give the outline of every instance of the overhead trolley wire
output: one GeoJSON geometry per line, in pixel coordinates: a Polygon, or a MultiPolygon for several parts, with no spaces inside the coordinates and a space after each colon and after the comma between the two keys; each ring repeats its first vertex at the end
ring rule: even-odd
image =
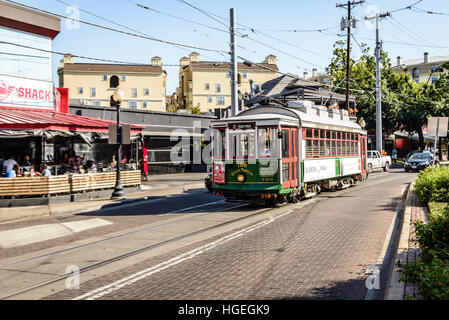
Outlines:
{"type": "Polygon", "coordinates": [[[69,20],[75,21],[98,28],[126,35],[144,39],[158,42],[170,45],[179,46],[183,47],[197,50],[201,50],[211,52],[224,53],[229,54],[229,52],[223,50],[199,47],[197,46],[184,44],[166,40],[160,39],[150,36],[128,32],[121,30],[116,29],[101,25],[67,16],[59,14],[46,10],[41,9],[18,2],[10,0],[4,0],[6,1],[23,7],[41,12],[69,20]]]}

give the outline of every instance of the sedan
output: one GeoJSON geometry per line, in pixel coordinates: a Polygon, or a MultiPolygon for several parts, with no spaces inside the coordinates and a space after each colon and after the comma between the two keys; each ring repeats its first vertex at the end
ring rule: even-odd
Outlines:
{"type": "MultiPolygon", "coordinates": [[[[408,172],[413,170],[415,171],[419,171],[423,170],[428,167],[433,165],[433,156],[429,153],[417,153],[415,154],[414,154],[409,158],[405,161],[404,166],[405,172],[408,172]]],[[[439,161],[435,159],[435,165],[439,165],[439,161]]]]}

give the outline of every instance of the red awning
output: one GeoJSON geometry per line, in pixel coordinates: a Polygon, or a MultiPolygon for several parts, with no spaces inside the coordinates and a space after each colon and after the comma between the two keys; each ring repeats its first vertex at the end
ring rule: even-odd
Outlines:
{"type": "MultiPolygon", "coordinates": [[[[112,124],[116,124],[116,122],[88,117],[50,111],[44,111],[17,109],[0,108],[0,129],[35,129],[58,130],[86,132],[108,132],[108,126],[112,124]]],[[[136,125],[131,125],[131,132],[138,133],[142,131],[145,127],[136,125]]]]}

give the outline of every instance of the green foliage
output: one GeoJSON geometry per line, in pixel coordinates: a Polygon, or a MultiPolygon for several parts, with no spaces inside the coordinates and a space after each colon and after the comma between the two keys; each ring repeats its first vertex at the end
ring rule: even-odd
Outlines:
{"type": "Polygon", "coordinates": [[[429,209],[429,215],[432,217],[436,218],[442,216],[449,215],[449,203],[440,202],[436,202],[432,201],[431,203],[430,201],[428,205],[429,209]]]}
{"type": "MultiPolygon", "coordinates": [[[[418,133],[420,146],[424,148],[424,139],[422,127],[427,124],[428,117],[435,116],[449,116],[449,63],[444,63],[441,68],[443,72],[437,81],[430,83],[431,75],[429,81],[417,84],[407,73],[396,74],[393,70],[387,52],[381,52],[381,59],[382,67],[381,71],[382,103],[382,121],[384,133],[390,134],[399,129],[412,133],[418,133]]],[[[376,84],[376,63],[375,58],[366,44],[361,44],[362,54],[357,61],[350,59],[351,79],[350,83],[351,95],[356,96],[357,102],[358,116],[365,118],[367,130],[376,130],[376,96],[375,92],[376,84]]],[[[333,86],[339,87],[334,92],[345,94],[346,64],[347,55],[345,41],[339,41],[334,44],[333,58],[327,70],[330,74],[333,86]]]]}
{"type": "Polygon", "coordinates": [[[192,112],[192,114],[202,114],[200,106],[200,103],[198,103],[196,107],[190,107],[190,109],[192,112]]]}
{"type": "Polygon", "coordinates": [[[430,167],[427,168],[419,174],[415,184],[415,192],[419,200],[422,205],[428,205],[429,201],[440,202],[444,202],[449,203],[449,166],[435,166],[434,168],[430,167]]]}
{"type": "Polygon", "coordinates": [[[401,274],[400,280],[406,283],[412,283],[418,286],[418,293],[426,300],[449,300],[449,268],[447,260],[436,259],[430,265],[419,260],[412,264],[401,264],[399,261],[397,265],[400,268],[401,274]]]}
{"type": "MultiPolygon", "coordinates": [[[[448,203],[440,203],[430,202],[429,224],[417,220],[414,224],[416,232],[416,241],[422,251],[421,259],[411,263],[396,263],[401,274],[400,280],[406,283],[411,283],[418,286],[418,292],[424,299],[435,300],[449,300],[449,207],[448,203]]],[[[420,174],[419,178],[420,182],[419,191],[422,197],[428,197],[432,198],[432,192],[428,193],[434,187],[438,189],[442,180],[438,178],[447,175],[448,169],[436,168],[434,173],[430,168],[420,174]]],[[[443,195],[437,192],[436,198],[443,195]]]]}

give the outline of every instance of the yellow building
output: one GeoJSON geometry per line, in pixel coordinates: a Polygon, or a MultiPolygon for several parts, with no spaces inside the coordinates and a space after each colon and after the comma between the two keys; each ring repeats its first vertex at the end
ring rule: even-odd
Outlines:
{"type": "MultiPolygon", "coordinates": [[[[206,61],[200,61],[200,54],[193,52],[187,57],[181,57],[179,77],[180,85],[177,91],[178,104],[178,108],[182,108],[187,109],[199,107],[202,112],[212,112],[217,108],[227,108],[231,103],[231,88],[230,63],[225,63],[206,61]]],[[[260,64],[267,68],[255,65],[248,66],[242,63],[238,63],[238,72],[240,75],[241,83],[238,87],[240,99],[251,93],[251,86],[255,87],[278,77],[278,69],[275,56],[270,55],[260,64]]]]}
{"type": "Polygon", "coordinates": [[[444,56],[430,57],[429,53],[425,51],[423,59],[415,59],[411,60],[403,61],[402,57],[397,57],[397,61],[396,65],[391,68],[397,73],[408,73],[415,82],[420,83],[425,82],[432,83],[437,80],[440,76],[442,71],[442,67],[443,63],[449,61],[449,56],[444,56]]]}
{"type": "Polygon", "coordinates": [[[115,89],[118,87],[125,93],[125,98],[120,106],[127,108],[134,110],[143,110],[166,111],[166,80],[167,74],[162,68],[161,57],[153,57],[151,65],[96,64],[74,63],[74,58],[70,55],[66,55],[62,61],[58,71],[60,88],[69,88],[69,97],[71,101],[97,106],[110,106],[110,99],[115,89]]]}

